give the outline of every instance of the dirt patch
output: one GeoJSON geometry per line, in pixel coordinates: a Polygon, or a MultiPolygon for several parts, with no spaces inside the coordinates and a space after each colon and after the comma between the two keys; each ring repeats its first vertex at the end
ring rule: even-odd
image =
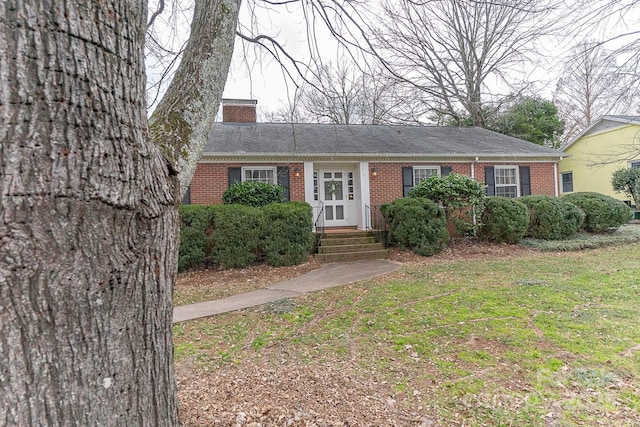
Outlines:
{"type": "Polygon", "coordinates": [[[393,396],[387,384],[356,377],[354,367],[345,367],[338,364],[322,365],[313,364],[300,366],[284,362],[281,366],[274,366],[272,362],[255,361],[237,367],[221,369],[201,375],[190,372],[179,373],[179,396],[181,407],[181,421],[187,426],[318,426],[419,426],[424,427],[436,425],[430,417],[422,413],[425,409],[420,406],[411,407],[411,402],[400,402],[393,396]]]}
{"type": "Polygon", "coordinates": [[[507,244],[502,244],[492,243],[476,239],[453,239],[442,252],[430,257],[426,257],[420,256],[410,251],[393,248],[388,258],[393,261],[404,263],[421,264],[435,264],[465,260],[482,259],[500,259],[533,255],[538,253],[523,246],[507,244]]]}

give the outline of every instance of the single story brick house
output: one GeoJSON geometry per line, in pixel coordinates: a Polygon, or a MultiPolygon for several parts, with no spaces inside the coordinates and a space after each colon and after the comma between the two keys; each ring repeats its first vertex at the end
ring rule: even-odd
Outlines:
{"type": "Polygon", "coordinates": [[[559,151],[480,128],[470,127],[411,126],[395,125],[347,125],[292,123],[256,123],[256,100],[223,100],[223,121],[215,124],[184,201],[196,204],[219,204],[226,189],[235,182],[250,180],[276,183],[285,187],[285,197],[290,200],[306,201],[318,211],[324,206],[324,225],[328,227],[355,227],[362,229],[367,226],[371,208],[404,196],[417,183],[433,175],[446,175],[453,172],[473,177],[487,185],[487,194],[514,197],[532,194],[558,195],[558,162],[563,158],[559,151]]]}

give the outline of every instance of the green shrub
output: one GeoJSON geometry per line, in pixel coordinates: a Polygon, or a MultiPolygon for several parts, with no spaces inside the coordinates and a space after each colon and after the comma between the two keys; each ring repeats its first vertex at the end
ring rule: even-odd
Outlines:
{"type": "Polygon", "coordinates": [[[211,262],[211,233],[215,212],[215,207],[206,205],[183,205],[179,208],[181,223],[178,268],[181,271],[201,266],[211,262]]]}
{"type": "Polygon", "coordinates": [[[636,208],[640,210],[640,168],[620,168],[613,173],[611,183],[612,181],[612,186],[615,192],[621,192],[633,200],[636,208]]]}
{"type": "Polygon", "coordinates": [[[261,246],[268,264],[275,266],[286,266],[299,264],[307,258],[313,246],[314,240],[312,217],[312,209],[310,205],[304,202],[287,202],[289,203],[272,204],[262,208],[265,222],[264,234],[261,246]]]}
{"type": "Polygon", "coordinates": [[[223,200],[224,204],[238,204],[247,206],[258,207],[264,206],[275,203],[280,203],[284,201],[283,193],[284,189],[282,186],[269,183],[250,181],[236,183],[229,187],[223,194],[223,200]]]}
{"type": "Polygon", "coordinates": [[[526,205],[517,199],[504,197],[487,197],[485,201],[483,214],[481,219],[480,236],[483,238],[491,241],[509,243],[519,243],[525,234],[528,228],[530,219],[528,210],[526,205]]]}
{"type": "Polygon", "coordinates": [[[215,262],[226,268],[235,268],[247,266],[255,262],[259,257],[259,245],[264,233],[264,217],[262,209],[235,204],[233,205],[218,205],[215,209],[215,215],[212,233],[212,256],[215,262]]]}
{"type": "Polygon", "coordinates": [[[562,236],[572,236],[579,230],[580,230],[585,219],[585,215],[584,211],[574,204],[563,199],[559,199],[563,210],[564,218],[564,222],[560,225],[562,225],[562,236]]]}
{"type": "Polygon", "coordinates": [[[554,197],[542,195],[523,196],[519,199],[527,206],[530,216],[530,220],[526,235],[535,238],[549,240],[559,240],[570,236],[576,233],[579,229],[584,218],[584,213],[574,205],[566,201],[554,197]]]}
{"type": "Polygon", "coordinates": [[[200,230],[190,227],[182,227],[180,230],[180,241],[178,265],[178,271],[182,271],[202,265],[205,258],[205,234],[200,230]]]}
{"type": "Polygon", "coordinates": [[[590,192],[578,192],[565,195],[562,199],[574,204],[580,208],[586,214],[582,227],[585,231],[594,232],[599,232],[612,231],[629,222],[632,218],[632,211],[625,203],[614,198],[600,193],[590,192]]]}
{"type": "Polygon", "coordinates": [[[446,228],[446,217],[444,211],[431,200],[424,198],[400,198],[389,204],[382,205],[381,209],[382,213],[390,225],[389,238],[390,244],[410,249],[419,255],[430,256],[442,251],[449,240],[449,235],[446,228]]]}
{"type": "Polygon", "coordinates": [[[480,217],[482,213],[483,203],[486,196],[486,186],[472,178],[454,173],[445,176],[433,176],[426,180],[421,182],[410,190],[409,197],[414,198],[428,198],[444,208],[446,214],[446,218],[455,224],[457,232],[463,234],[474,234],[475,226],[473,222],[473,215],[480,217]]]}

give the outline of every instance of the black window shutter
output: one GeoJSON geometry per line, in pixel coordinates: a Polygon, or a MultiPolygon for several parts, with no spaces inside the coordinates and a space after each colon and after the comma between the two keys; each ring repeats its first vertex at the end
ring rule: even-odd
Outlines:
{"type": "Polygon", "coordinates": [[[485,169],[485,183],[487,186],[487,196],[495,196],[495,188],[494,167],[492,166],[486,166],[485,169]]]}
{"type": "Polygon", "coordinates": [[[413,186],[413,167],[402,167],[403,194],[403,197],[407,197],[409,192],[413,186]]]}
{"type": "Polygon", "coordinates": [[[189,186],[182,199],[181,203],[185,205],[191,204],[190,187],[191,186],[189,186]]]}
{"type": "Polygon", "coordinates": [[[520,174],[521,196],[531,195],[530,169],[530,167],[526,166],[519,167],[520,174]]]}
{"type": "Polygon", "coordinates": [[[283,194],[286,201],[290,201],[290,186],[289,167],[277,167],[277,184],[285,188],[283,194]]]}
{"type": "Polygon", "coordinates": [[[228,173],[229,187],[230,187],[234,184],[242,181],[242,174],[241,169],[242,168],[239,167],[235,168],[228,168],[228,173]]]}
{"type": "Polygon", "coordinates": [[[447,176],[451,174],[452,172],[452,166],[442,166],[441,169],[441,175],[443,176],[447,176]]]}

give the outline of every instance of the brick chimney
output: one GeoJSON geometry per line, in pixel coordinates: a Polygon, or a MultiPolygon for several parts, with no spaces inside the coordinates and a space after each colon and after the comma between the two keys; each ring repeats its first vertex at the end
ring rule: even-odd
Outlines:
{"type": "Polygon", "coordinates": [[[222,99],[223,117],[223,122],[248,123],[256,123],[256,110],[257,100],[239,99],[222,99]]]}

